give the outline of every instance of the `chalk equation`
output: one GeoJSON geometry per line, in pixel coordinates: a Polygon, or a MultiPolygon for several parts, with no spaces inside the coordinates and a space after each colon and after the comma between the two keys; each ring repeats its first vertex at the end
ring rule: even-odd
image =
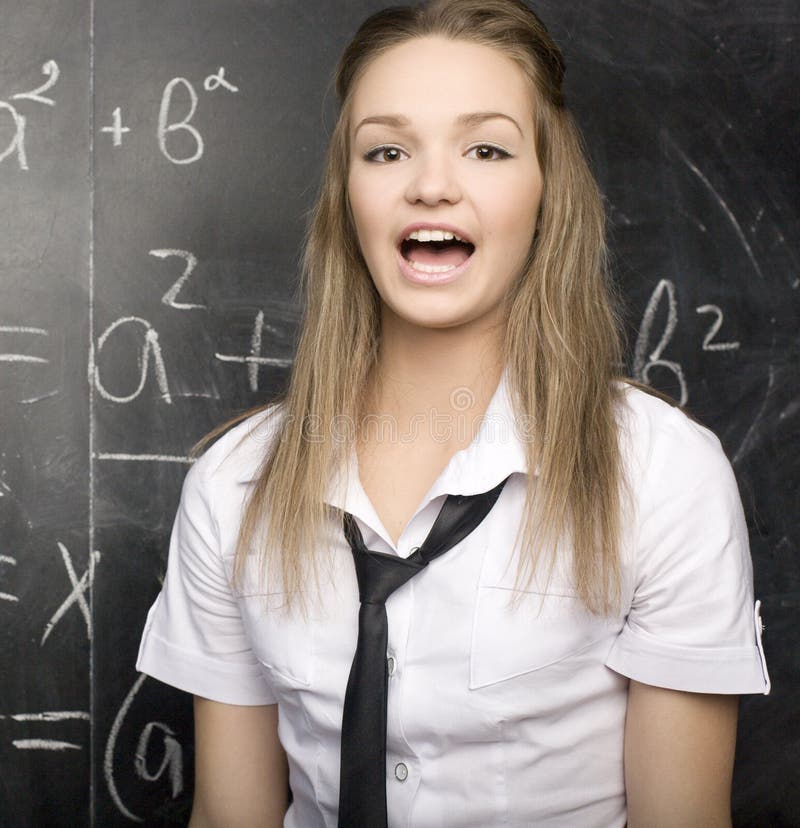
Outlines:
{"type": "MultiPolygon", "coordinates": [[[[154,378],[160,399],[170,406],[173,402],[168,375],[167,360],[164,355],[158,330],[146,319],[140,316],[123,316],[114,320],[100,335],[90,353],[89,376],[100,396],[111,402],[123,404],[133,402],[141,395],[150,376],[154,378]],[[135,330],[139,339],[139,350],[135,355],[138,367],[138,375],[135,386],[123,392],[113,391],[109,388],[100,365],[103,352],[121,331],[135,330]]],[[[247,353],[242,354],[214,353],[214,358],[220,362],[246,365],[249,390],[259,390],[259,366],[288,367],[292,362],[291,358],[269,357],[262,354],[264,330],[277,335],[280,331],[264,322],[264,310],[258,310],[255,315],[247,353]]],[[[162,303],[178,311],[209,310],[205,304],[185,300],[181,294],[198,266],[197,257],[190,251],[178,248],[151,249],[148,254],[167,263],[177,259],[182,266],[179,276],[161,297],[162,303]]]]}
{"type": "MultiPolygon", "coordinates": [[[[157,144],[162,155],[172,163],[178,165],[187,165],[201,160],[205,150],[204,139],[199,129],[193,122],[199,102],[199,96],[194,86],[187,78],[179,76],[171,79],[165,86],[162,93],[158,111],[156,133],[157,144]],[[168,139],[177,134],[182,135],[189,142],[182,155],[168,139]]],[[[99,131],[111,137],[113,147],[121,147],[126,135],[132,131],[132,127],[123,125],[122,108],[118,106],[113,110],[111,123],[100,127],[99,131]]],[[[237,93],[240,88],[226,79],[224,67],[219,67],[216,73],[209,74],[203,81],[203,88],[207,93],[222,89],[230,93],[237,93]]]]}
{"type": "MultiPolygon", "coordinates": [[[[174,165],[188,165],[201,160],[205,150],[205,143],[201,132],[193,121],[198,107],[199,97],[194,85],[187,78],[179,76],[169,80],[163,88],[158,107],[155,134],[157,146],[164,157],[174,165]],[[182,144],[183,152],[177,149],[170,137],[180,134],[188,141],[188,149],[182,144]]],[[[10,124],[11,138],[0,150],[0,165],[7,159],[14,159],[20,171],[30,170],[26,145],[26,133],[29,115],[22,111],[22,105],[9,102],[26,102],[55,107],[57,101],[49,95],[60,79],[60,68],[55,60],[46,60],[40,70],[46,78],[45,82],[30,91],[22,91],[12,94],[9,100],[0,100],[0,117],[4,117],[10,124]]],[[[111,122],[98,127],[99,134],[110,136],[113,148],[123,146],[124,138],[134,129],[124,123],[122,107],[117,105],[111,113],[111,122]]],[[[230,93],[239,93],[239,88],[226,77],[225,67],[220,67],[203,79],[202,88],[206,94],[220,90],[230,93]]]]}
{"type": "MultiPolygon", "coordinates": [[[[0,150],[0,164],[7,158],[15,158],[19,169],[26,171],[29,170],[25,140],[26,138],[27,116],[18,110],[16,106],[4,100],[0,100],[0,113],[6,113],[7,118],[10,118],[12,129],[12,137],[4,149],[0,150]]],[[[27,101],[48,106],[55,107],[55,100],[48,95],[43,94],[54,88],[60,78],[60,70],[55,60],[48,60],[42,65],[41,72],[46,78],[45,82],[33,90],[18,92],[10,96],[11,100],[22,101],[27,101]]]]}
{"type": "MultiPolygon", "coordinates": [[[[92,619],[85,593],[92,587],[95,565],[100,559],[100,553],[96,551],[91,555],[87,570],[78,578],[72,557],[67,547],[60,540],[56,544],[71,587],[69,593],[44,626],[40,646],[43,646],[72,605],[77,605],[85,621],[87,637],[90,641],[92,637],[92,619]]],[[[34,723],[34,735],[20,736],[12,733],[11,744],[16,750],[65,751],[82,750],[84,746],[61,738],[46,738],[39,733],[41,724],[50,724],[73,720],[90,721],[89,711],[44,711],[46,712],[0,714],[0,720],[16,723],[34,723]]],[[[0,566],[19,567],[19,561],[11,555],[0,555],[0,566]]],[[[4,592],[0,592],[0,599],[20,604],[20,597],[4,592]]],[[[0,584],[3,573],[0,569],[0,584]]]]}
{"type": "MultiPolygon", "coordinates": [[[[183,748],[173,729],[163,722],[152,720],[143,726],[136,740],[136,749],[131,763],[136,777],[147,783],[156,783],[164,776],[168,781],[171,798],[175,799],[184,791],[184,773],[183,748]],[[153,761],[152,756],[161,757],[153,761]]],[[[51,735],[52,728],[71,721],[91,722],[90,712],[83,710],[55,710],[51,711],[0,714],[0,724],[9,725],[11,732],[9,742],[13,749],[21,751],[41,751],[61,753],[88,750],[88,744],[69,740],[51,735]]],[[[124,803],[117,788],[115,776],[117,762],[116,749],[118,737],[136,697],[147,677],[140,673],[116,713],[106,741],[103,765],[104,779],[110,796],[119,812],[130,821],[143,822],[143,818],[132,812],[124,803]]]]}
{"type": "MultiPolygon", "coordinates": [[[[89,729],[86,740],[76,741],[57,729],[67,722],[76,721],[91,723],[91,712],[84,710],[49,710],[40,712],[0,712],[0,723],[6,744],[15,750],[65,753],[88,750],[89,729]]],[[[176,799],[184,789],[183,750],[174,730],[166,723],[154,720],[146,722],[136,739],[136,748],[132,763],[136,777],[147,783],[154,783],[164,777],[168,780],[171,796],[176,799]]],[[[87,639],[91,640],[93,635],[92,615],[87,596],[94,583],[95,569],[102,557],[96,549],[90,556],[87,567],[79,578],[71,553],[64,543],[57,541],[56,545],[69,585],[69,592],[44,626],[40,646],[44,646],[56,629],[58,624],[71,607],[77,607],[84,619],[87,639]]],[[[109,793],[119,811],[131,821],[144,821],[126,807],[119,795],[115,781],[115,748],[119,734],[146,676],[140,674],[121,703],[107,737],[104,764],[104,774],[109,793]]],[[[0,554],[0,588],[3,583],[4,568],[16,567],[20,564],[14,556],[0,554]]],[[[20,597],[0,590],[0,600],[19,603],[20,597]]]]}
{"type": "MultiPolygon", "coordinates": [[[[90,609],[86,599],[86,593],[93,585],[96,565],[101,559],[100,552],[95,550],[90,556],[88,566],[79,579],[70,551],[60,540],[56,544],[71,588],[69,592],[44,626],[39,646],[43,646],[62,618],[73,605],[77,605],[85,621],[87,640],[92,640],[92,619],[90,609]]],[[[0,587],[2,585],[8,568],[19,566],[18,558],[3,553],[0,557],[0,587]]],[[[18,595],[0,590],[0,600],[18,604],[20,600],[18,595]]]]}
{"type": "MultiPolygon", "coordinates": [[[[675,283],[668,279],[661,279],[656,286],[646,306],[634,348],[633,373],[634,378],[646,384],[651,384],[651,371],[655,368],[662,368],[672,373],[677,381],[679,389],[679,405],[686,405],[689,399],[689,389],[682,365],[678,361],[665,357],[665,351],[672,340],[678,324],[678,315],[675,283]],[[666,304],[666,319],[663,332],[651,351],[651,339],[657,313],[663,300],[666,304]]],[[[711,322],[702,340],[701,349],[705,351],[720,352],[737,350],[740,346],[739,341],[718,341],[716,338],[723,323],[723,311],[719,306],[712,304],[704,304],[695,308],[697,314],[711,316],[711,322]]]]}
{"type": "Polygon", "coordinates": [[[263,311],[259,310],[255,317],[251,335],[249,352],[245,355],[233,355],[216,352],[214,357],[219,361],[243,364],[247,366],[248,382],[250,391],[259,391],[258,378],[259,366],[266,365],[286,367],[292,363],[292,359],[267,357],[261,356],[262,344],[262,336],[265,329],[274,334],[279,333],[275,327],[265,325],[263,311]]]}

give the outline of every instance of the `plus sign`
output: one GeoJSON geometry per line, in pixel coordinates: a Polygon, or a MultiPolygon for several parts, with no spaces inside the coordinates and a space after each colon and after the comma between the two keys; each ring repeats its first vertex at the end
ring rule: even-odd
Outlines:
{"type": "Polygon", "coordinates": [[[130,128],[124,127],[121,124],[121,116],[120,107],[117,107],[113,112],[113,125],[101,128],[100,132],[111,133],[113,136],[113,146],[120,146],[122,143],[122,134],[130,132],[130,128]]]}

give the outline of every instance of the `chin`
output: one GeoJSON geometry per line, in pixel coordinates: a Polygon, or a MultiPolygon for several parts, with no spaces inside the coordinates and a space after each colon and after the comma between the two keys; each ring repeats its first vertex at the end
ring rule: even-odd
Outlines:
{"type": "Polygon", "coordinates": [[[419,306],[424,302],[419,302],[412,308],[400,305],[390,306],[384,302],[384,320],[394,324],[404,325],[427,330],[440,330],[456,328],[474,321],[474,317],[454,313],[453,308],[441,309],[436,310],[432,309],[426,313],[424,308],[419,306]],[[392,317],[391,321],[387,317],[392,317]]]}

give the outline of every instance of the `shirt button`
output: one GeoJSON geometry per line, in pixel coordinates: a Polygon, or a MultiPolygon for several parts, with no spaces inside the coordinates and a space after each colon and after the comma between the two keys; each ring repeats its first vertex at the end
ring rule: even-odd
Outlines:
{"type": "Polygon", "coordinates": [[[388,675],[391,676],[395,674],[396,665],[394,657],[388,655],[387,662],[387,667],[388,675]]]}
{"type": "Polygon", "coordinates": [[[408,774],[408,768],[404,763],[400,762],[395,767],[394,771],[395,777],[398,781],[403,782],[407,780],[408,774]]]}

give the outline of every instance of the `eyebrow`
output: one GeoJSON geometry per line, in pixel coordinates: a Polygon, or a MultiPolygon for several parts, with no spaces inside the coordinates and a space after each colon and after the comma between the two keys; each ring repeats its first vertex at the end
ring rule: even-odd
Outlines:
{"type": "MultiPolygon", "coordinates": [[[[457,116],[455,120],[458,125],[466,127],[476,127],[489,120],[500,118],[508,121],[514,125],[523,138],[523,132],[518,122],[507,114],[499,112],[475,112],[473,113],[464,113],[457,116]]],[[[362,126],[369,124],[376,124],[399,128],[404,128],[410,125],[410,120],[401,115],[389,114],[370,116],[361,120],[354,132],[354,136],[362,126]]]]}

